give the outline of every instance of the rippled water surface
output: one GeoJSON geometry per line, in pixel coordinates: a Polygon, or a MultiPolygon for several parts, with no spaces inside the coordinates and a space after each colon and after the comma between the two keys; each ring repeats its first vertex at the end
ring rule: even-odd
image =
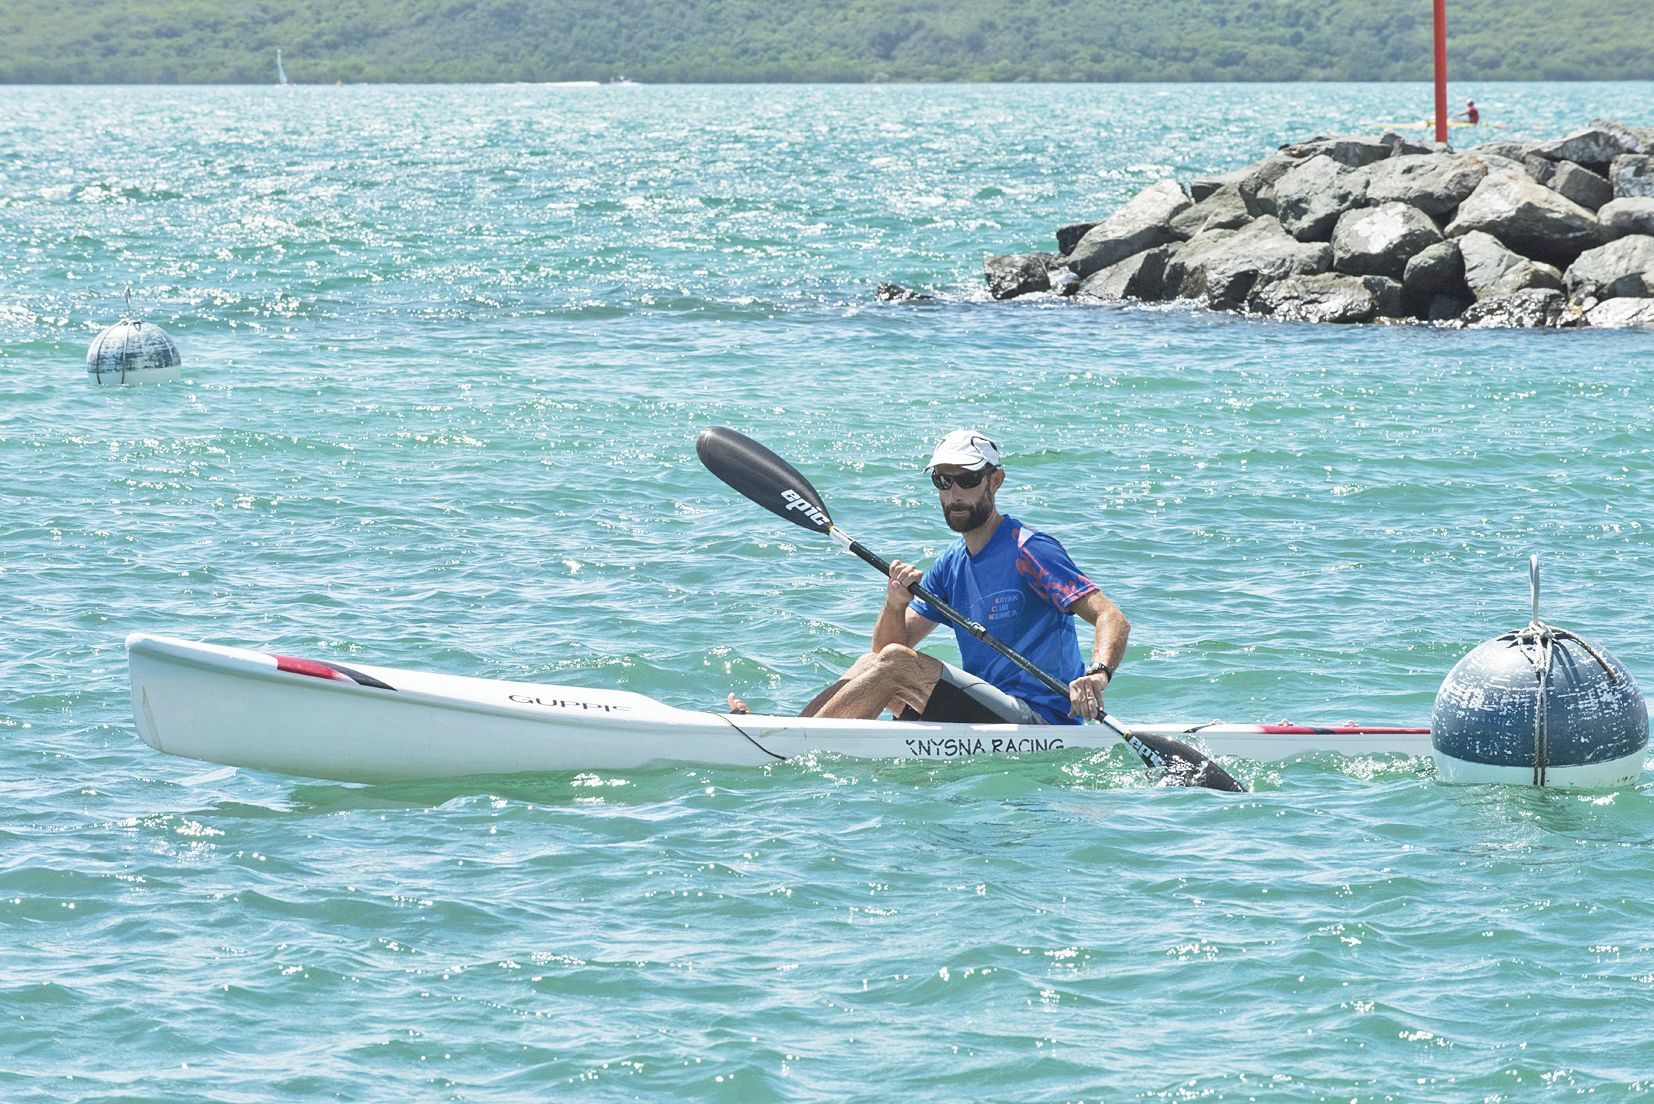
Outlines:
{"type": "MultiPolygon", "coordinates": [[[[1424,722],[1443,674],[1472,645],[1527,621],[1526,555],[1544,558],[1546,619],[1589,635],[1654,684],[1648,605],[1654,573],[1654,334],[1308,328],[1169,310],[986,300],[982,254],[1050,247],[1054,227],[1105,213],[1153,180],[1233,170],[1281,142],[1426,112],[1423,86],[0,89],[0,662],[0,1098],[23,1101],[714,1099],[734,1100],[1435,1100],[1634,1099],[1654,1091],[1654,911],[1647,891],[1654,788],[1582,795],[1441,786],[1429,761],[1387,756],[1230,764],[1255,790],[1244,798],[1153,787],[1124,750],[941,764],[816,757],[753,770],[679,768],[363,787],[216,768],[151,752],[133,728],[122,638],[141,629],[350,662],[646,692],[680,707],[713,706],[732,688],[763,709],[794,710],[864,645],[882,586],[863,566],[736,498],[696,463],[692,440],[705,424],[737,425],[795,461],[824,493],[839,523],[885,555],[928,559],[947,541],[919,466],[942,430],[980,425],[1008,449],[1010,509],[1057,535],[1133,620],[1132,646],[1109,708],[1127,719],[1424,722]],[[82,357],[131,286],[135,312],[171,332],[186,358],[181,382],[114,392],[89,387],[82,357]],[[936,294],[930,306],[875,303],[881,279],[936,294]]],[[[1654,84],[1468,88],[1507,137],[1556,136],[1598,115],[1654,126],[1654,84]]]]}

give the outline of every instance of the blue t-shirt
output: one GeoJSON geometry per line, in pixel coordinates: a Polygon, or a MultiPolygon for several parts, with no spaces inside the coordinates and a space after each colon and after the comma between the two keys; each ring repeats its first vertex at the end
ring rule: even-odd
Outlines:
{"type": "MultiPolygon", "coordinates": [[[[1084,670],[1069,610],[1077,599],[1098,589],[1073,563],[1059,542],[1005,515],[982,551],[971,556],[962,538],[946,549],[924,575],[922,585],[948,605],[986,627],[990,633],[1066,685],[1084,670]]],[[[954,629],[965,670],[1028,704],[1052,724],[1078,724],[1080,719],[1069,715],[1070,701],[962,629],[954,629]]],[[[911,609],[937,623],[946,620],[923,599],[914,599],[911,609]]]]}

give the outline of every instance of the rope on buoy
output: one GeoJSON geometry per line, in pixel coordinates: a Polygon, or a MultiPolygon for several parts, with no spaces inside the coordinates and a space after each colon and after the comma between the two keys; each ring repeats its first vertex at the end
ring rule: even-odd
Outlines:
{"type": "Polygon", "coordinates": [[[1619,677],[1599,651],[1588,642],[1570,631],[1548,625],[1539,618],[1539,572],[1537,555],[1531,555],[1530,562],[1531,619],[1528,626],[1497,638],[1514,642],[1534,667],[1538,686],[1535,721],[1533,785],[1545,786],[1549,752],[1548,707],[1550,675],[1557,641],[1573,641],[1597,662],[1613,683],[1619,683],[1619,677]]]}
{"type": "Polygon", "coordinates": [[[1535,713],[1534,767],[1533,784],[1542,787],[1546,784],[1546,771],[1549,756],[1548,703],[1551,663],[1553,658],[1555,635],[1541,628],[1539,632],[1539,648],[1542,659],[1538,675],[1539,681],[1535,713]]]}
{"type": "MultiPolygon", "coordinates": [[[[126,309],[121,320],[121,324],[130,324],[136,328],[142,324],[133,319],[131,303],[131,288],[129,284],[125,290],[125,301],[126,309]]],[[[124,386],[126,384],[129,365],[128,359],[123,357],[121,362],[119,383],[124,386]]]]}

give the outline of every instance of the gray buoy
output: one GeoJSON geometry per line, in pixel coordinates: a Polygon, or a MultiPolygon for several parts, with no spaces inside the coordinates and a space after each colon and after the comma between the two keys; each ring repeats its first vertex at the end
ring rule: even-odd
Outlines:
{"type": "Polygon", "coordinates": [[[1649,713],[1641,693],[1629,672],[1616,659],[1574,634],[1544,624],[1538,617],[1538,556],[1530,558],[1532,619],[1527,627],[1480,645],[1454,665],[1436,696],[1430,727],[1437,771],[1445,782],[1500,783],[1595,789],[1633,785],[1642,771],[1649,741],[1649,713]]]}
{"type": "Polygon", "coordinates": [[[181,358],[177,345],[169,335],[158,326],[132,318],[129,288],[127,292],[127,312],[120,322],[99,334],[90,345],[87,356],[87,371],[95,386],[116,386],[176,380],[180,375],[181,358]]]}

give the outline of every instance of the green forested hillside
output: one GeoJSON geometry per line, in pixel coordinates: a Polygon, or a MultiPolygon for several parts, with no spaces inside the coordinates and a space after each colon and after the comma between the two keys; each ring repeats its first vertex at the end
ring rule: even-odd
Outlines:
{"type": "MultiPolygon", "coordinates": [[[[650,82],[789,81],[869,81],[1422,80],[1430,77],[1431,0],[176,0],[6,0],[0,4],[0,83],[270,82],[279,46],[292,81],[530,81],[604,79],[620,74],[650,82]]],[[[1650,0],[1449,0],[1450,48],[1454,80],[1654,78],[1654,18],[1650,0]]]]}

